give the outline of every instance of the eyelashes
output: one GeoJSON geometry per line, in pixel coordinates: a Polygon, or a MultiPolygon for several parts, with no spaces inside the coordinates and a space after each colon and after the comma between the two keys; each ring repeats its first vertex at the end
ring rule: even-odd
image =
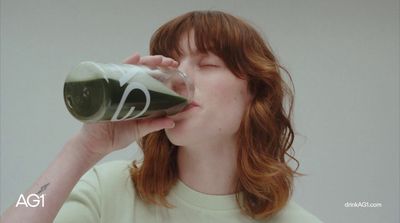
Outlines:
{"type": "Polygon", "coordinates": [[[219,65],[215,64],[199,64],[199,67],[202,68],[216,68],[221,67],[219,65]]]}
{"type": "Polygon", "coordinates": [[[214,68],[221,67],[219,60],[215,58],[211,57],[206,57],[208,58],[203,58],[198,61],[198,66],[202,68],[202,67],[207,68],[214,68]]]}

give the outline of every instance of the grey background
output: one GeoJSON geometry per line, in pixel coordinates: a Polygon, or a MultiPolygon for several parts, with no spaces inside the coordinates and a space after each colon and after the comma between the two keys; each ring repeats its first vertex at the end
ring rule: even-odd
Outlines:
{"type": "MultiPolygon", "coordinates": [[[[148,1],[118,0],[112,1],[86,0],[24,0],[1,0],[1,7],[1,208],[1,212],[29,187],[54,158],[68,138],[79,129],[80,123],[72,118],[65,108],[62,96],[63,82],[67,72],[80,61],[87,60],[118,63],[135,51],[146,55],[150,36],[161,24],[174,17],[190,10],[207,9],[220,9],[246,19],[256,26],[269,42],[283,65],[290,71],[296,88],[295,127],[298,135],[295,141],[296,156],[301,162],[301,171],[309,176],[297,178],[294,199],[302,206],[326,222],[399,222],[399,1],[394,0],[282,1],[177,1],[148,1]],[[380,208],[345,208],[343,203],[359,201],[380,202],[384,206],[380,208]]],[[[137,147],[133,145],[124,150],[110,155],[100,162],[117,159],[131,159],[136,156],[137,147]]]]}

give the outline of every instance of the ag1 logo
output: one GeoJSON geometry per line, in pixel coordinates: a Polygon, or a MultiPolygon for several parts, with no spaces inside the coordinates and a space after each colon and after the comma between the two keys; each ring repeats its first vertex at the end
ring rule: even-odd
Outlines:
{"type": "Polygon", "coordinates": [[[40,196],[36,194],[31,194],[29,195],[25,198],[23,194],[21,194],[16,204],[16,208],[17,207],[21,205],[22,205],[26,207],[38,207],[40,204],[42,208],[43,206],[44,208],[44,196],[45,194],[40,195],[40,196]]]}

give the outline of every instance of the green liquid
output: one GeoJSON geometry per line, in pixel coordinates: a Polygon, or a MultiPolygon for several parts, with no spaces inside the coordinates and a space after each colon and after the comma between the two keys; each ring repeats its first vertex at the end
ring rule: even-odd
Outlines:
{"type": "MultiPolygon", "coordinates": [[[[69,112],[76,118],[85,122],[89,122],[106,121],[111,120],[122,98],[124,92],[129,83],[124,84],[121,88],[119,81],[112,79],[108,79],[108,83],[105,79],[94,79],[92,80],[76,81],[66,82],[64,85],[64,99],[69,112]]],[[[188,100],[163,86],[161,87],[165,89],[148,89],[150,94],[150,104],[146,112],[136,118],[145,118],[156,117],[175,114],[182,110],[188,103],[188,100]]],[[[145,108],[146,102],[145,94],[140,89],[134,89],[129,94],[117,118],[118,119],[122,119],[129,111],[131,107],[135,107],[134,111],[126,118],[128,119],[133,117],[140,113],[145,108]]]]}

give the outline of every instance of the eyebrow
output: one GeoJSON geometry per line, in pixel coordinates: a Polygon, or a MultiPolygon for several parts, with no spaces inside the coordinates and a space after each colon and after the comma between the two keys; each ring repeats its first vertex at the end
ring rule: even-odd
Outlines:
{"type": "MultiPolygon", "coordinates": [[[[193,57],[204,57],[211,56],[212,53],[211,52],[203,53],[202,53],[196,49],[195,51],[192,50],[190,51],[188,56],[193,57]]],[[[182,57],[183,55],[179,55],[177,59],[183,58],[182,57]]]]}
{"type": "Polygon", "coordinates": [[[197,50],[196,51],[191,53],[190,55],[192,56],[211,57],[215,57],[219,58],[218,56],[210,51],[205,52],[207,53],[202,53],[197,50]]]}
{"type": "Polygon", "coordinates": [[[211,54],[209,52],[205,53],[202,53],[196,49],[195,51],[190,51],[190,54],[188,55],[197,56],[203,56],[211,54]]]}

